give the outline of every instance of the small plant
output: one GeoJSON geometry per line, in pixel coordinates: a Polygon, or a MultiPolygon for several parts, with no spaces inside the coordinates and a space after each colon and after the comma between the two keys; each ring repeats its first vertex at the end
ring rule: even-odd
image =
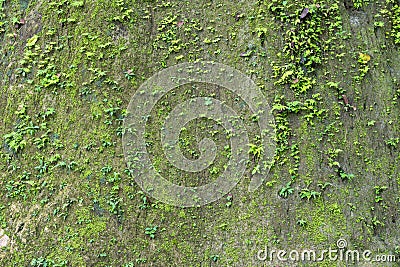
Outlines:
{"type": "Polygon", "coordinates": [[[318,187],[320,187],[322,191],[326,191],[325,190],[328,186],[332,186],[332,183],[326,182],[324,183],[318,183],[318,187]]]}
{"type": "Polygon", "coordinates": [[[48,162],[47,162],[42,158],[40,159],[39,160],[39,165],[38,165],[34,168],[41,174],[43,174],[47,172],[49,168],[48,162]]]}
{"type": "Polygon", "coordinates": [[[384,223],[378,220],[376,216],[372,218],[371,222],[374,229],[375,229],[379,226],[380,226],[384,227],[385,225],[384,223]]]}
{"type": "Polygon", "coordinates": [[[385,141],[385,142],[388,146],[393,148],[397,148],[397,147],[400,142],[400,138],[392,138],[390,139],[385,141]]]}
{"type": "Polygon", "coordinates": [[[256,28],[257,35],[260,40],[262,45],[263,45],[266,39],[267,34],[268,32],[268,28],[262,27],[258,27],[260,28],[256,28]]]}
{"type": "Polygon", "coordinates": [[[38,149],[42,149],[45,148],[50,141],[49,136],[48,138],[48,133],[51,131],[48,131],[48,132],[44,134],[39,138],[39,137],[34,139],[33,142],[33,143],[38,149]]]}
{"type": "Polygon", "coordinates": [[[30,266],[39,267],[51,267],[49,266],[58,267],[66,267],[68,263],[68,261],[64,260],[59,260],[55,261],[51,259],[48,259],[41,257],[37,258],[35,258],[30,262],[30,266]]]}
{"type": "Polygon", "coordinates": [[[23,150],[25,147],[27,143],[22,134],[23,133],[17,132],[12,132],[9,134],[7,134],[3,137],[7,145],[13,152],[17,153],[23,150]]]}
{"type": "Polygon", "coordinates": [[[227,199],[226,197],[227,200],[226,207],[231,207],[232,203],[233,196],[231,195],[233,194],[228,194],[227,199]]]}
{"type": "Polygon", "coordinates": [[[353,4],[355,9],[359,9],[368,4],[369,1],[367,0],[353,0],[353,4]]]}
{"type": "Polygon", "coordinates": [[[220,257],[219,255],[215,254],[216,255],[211,255],[210,258],[213,262],[217,262],[220,257]]]}
{"type": "MultiPolygon", "coordinates": [[[[147,259],[143,258],[138,258],[134,261],[137,261],[135,262],[139,264],[142,263],[146,263],[147,261],[147,259]]],[[[128,267],[130,266],[125,266],[128,267]]]]}
{"type": "Polygon", "coordinates": [[[339,174],[340,178],[344,181],[350,181],[354,178],[354,174],[349,174],[345,172],[340,168],[339,169],[339,174]]]}
{"type": "Polygon", "coordinates": [[[139,205],[139,209],[143,210],[149,207],[150,207],[150,203],[149,198],[145,195],[143,191],[138,191],[140,192],[136,193],[140,195],[140,198],[142,202],[140,206],[139,205]]]}
{"type": "Polygon", "coordinates": [[[391,35],[394,39],[395,44],[400,44],[400,6],[399,4],[395,4],[392,9],[391,11],[392,15],[392,28],[391,35]]]}
{"type": "Polygon", "coordinates": [[[307,225],[307,221],[303,219],[299,219],[298,221],[297,219],[297,225],[302,226],[300,227],[305,227],[307,225]]]}
{"type": "Polygon", "coordinates": [[[155,237],[156,231],[157,233],[158,226],[154,226],[152,227],[147,227],[145,230],[145,234],[147,235],[152,239],[156,238],[155,237]]]}
{"type": "Polygon", "coordinates": [[[264,151],[263,146],[261,145],[249,144],[249,148],[250,146],[248,153],[253,156],[254,159],[258,159],[262,157],[261,156],[264,151]]]}
{"type": "Polygon", "coordinates": [[[51,116],[55,114],[55,109],[53,108],[48,108],[46,111],[41,114],[41,116],[44,120],[51,116]]]}
{"type": "Polygon", "coordinates": [[[73,1],[71,4],[71,6],[76,7],[83,7],[84,5],[84,1],[73,1]]]}
{"type": "Polygon", "coordinates": [[[302,189],[300,193],[298,194],[300,194],[300,198],[303,199],[307,198],[308,201],[312,199],[315,199],[321,196],[321,193],[313,190],[307,189],[309,188],[306,188],[302,189]]]}
{"type": "Polygon", "coordinates": [[[292,181],[288,182],[279,192],[279,196],[285,198],[286,198],[291,194],[293,193],[294,189],[291,187],[292,181]]]}
{"type": "Polygon", "coordinates": [[[126,78],[129,80],[133,79],[135,76],[134,71],[131,69],[128,70],[124,72],[126,78]]]}
{"type": "Polygon", "coordinates": [[[69,173],[75,170],[75,167],[79,165],[74,161],[72,161],[68,163],[64,161],[62,161],[58,163],[55,167],[58,167],[67,169],[68,174],[69,173]]]}
{"type": "Polygon", "coordinates": [[[273,187],[276,182],[277,184],[277,181],[275,180],[270,181],[266,182],[266,186],[269,187],[273,187]]]}
{"type": "Polygon", "coordinates": [[[369,61],[371,60],[371,56],[367,54],[361,53],[359,53],[358,60],[359,65],[360,63],[359,71],[359,75],[354,76],[353,78],[357,84],[360,84],[362,79],[365,77],[368,72],[370,68],[368,65],[369,61]]]}
{"type": "Polygon", "coordinates": [[[113,169],[112,166],[108,166],[110,165],[103,167],[101,170],[101,171],[104,176],[109,173],[111,173],[112,169],[113,169]]]}
{"type": "Polygon", "coordinates": [[[376,186],[374,187],[375,191],[375,202],[378,203],[382,201],[383,199],[382,195],[380,194],[384,191],[389,187],[383,186],[376,186]]]}
{"type": "Polygon", "coordinates": [[[214,175],[219,173],[220,172],[219,168],[218,168],[214,166],[209,170],[209,171],[211,175],[214,175]]]}

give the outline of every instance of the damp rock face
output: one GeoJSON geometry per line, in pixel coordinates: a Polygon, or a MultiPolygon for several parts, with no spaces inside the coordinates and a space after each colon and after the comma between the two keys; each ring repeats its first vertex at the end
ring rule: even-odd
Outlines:
{"type": "MultiPolygon", "coordinates": [[[[289,250],[318,253],[337,246],[338,239],[344,239],[353,253],[371,249],[373,255],[395,253],[400,245],[400,167],[400,46],[391,35],[400,34],[394,27],[400,16],[391,11],[396,1],[379,0],[273,1],[243,0],[194,1],[72,0],[55,1],[35,0],[0,0],[0,232],[0,267],[27,266],[36,259],[37,265],[82,266],[300,266],[376,266],[375,262],[370,263],[289,261],[289,250]],[[254,171],[257,175],[265,163],[258,157],[268,150],[260,145],[262,130],[258,126],[260,115],[268,113],[267,107],[258,114],[237,94],[213,83],[194,83],[176,87],[161,99],[150,114],[139,118],[138,125],[146,124],[140,148],[145,148],[152,163],[148,168],[159,172],[166,181],[184,186],[200,186],[215,182],[228,166],[232,165],[232,137],[238,138],[238,132],[224,129],[222,122],[204,117],[205,112],[192,112],[197,118],[183,127],[175,145],[189,161],[193,161],[213,151],[202,150],[200,141],[212,140],[216,145],[216,158],[209,167],[198,173],[178,169],[166,158],[163,141],[164,122],[176,108],[200,96],[220,100],[244,119],[230,118],[233,127],[242,121],[249,137],[249,143],[245,177],[228,195],[208,205],[194,208],[175,207],[161,202],[142,191],[128,167],[133,163],[125,161],[121,137],[124,132],[138,133],[136,129],[121,124],[125,115],[133,114],[126,110],[131,98],[147,79],[178,64],[197,60],[214,61],[240,70],[255,82],[273,109],[278,147],[274,168],[265,176],[263,185],[251,194],[248,189],[254,171]],[[261,261],[257,254],[266,249],[287,251],[286,262],[261,261]]],[[[157,97],[165,89],[156,87],[151,93],[148,97],[157,97]]],[[[209,99],[205,99],[198,108],[210,108],[209,99]]],[[[227,81],[237,82],[237,78],[228,76],[227,81]]],[[[170,76],[172,83],[182,78],[170,76]]]]}
{"type": "Polygon", "coordinates": [[[0,248],[5,247],[9,244],[9,242],[10,238],[8,236],[4,234],[4,230],[2,229],[0,229],[0,248]]]}

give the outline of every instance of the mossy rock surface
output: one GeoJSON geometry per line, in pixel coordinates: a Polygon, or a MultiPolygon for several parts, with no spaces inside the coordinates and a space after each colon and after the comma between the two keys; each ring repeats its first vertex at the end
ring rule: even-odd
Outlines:
{"type": "MultiPolygon", "coordinates": [[[[256,257],[263,248],[293,250],[337,248],[338,239],[345,239],[350,250],[371,250],[374,255],[395,255],[398,260],[385,266],[397,266],[400,261],[400,153],[400,9],[398,1],[256,1],[180,1],[88,0],[34,1],[0,0],[0,117],[1,148],[0,153],[0,227],[3,231],[0,256],[1,266],[300,266],[376,266],[371,263],[348,263],[326,259],[321,262],[306,261],[266,262],[256,257]],[[193,62],[197,60],[219,62],[235,68],[248,76],[259,86],[272,109],[276,127],[276,150],[275,163],[261,187],[250,194],[247,189],[253,172],[259,163],[250,151],[245,177],[231,192],[216,202],[197,208],[179,208],[162,203],[144,193],[129,174],[123,152],[123,121],[129,101],[141,84],[159,71],[182,62],[193,62]]],[[[214,97],[223,101],[242,114],[252,144],[259,145],[258,132],[249,108],[239,102],[236,96],[216,86],[197,84],[180,87],[165,96],[156,106],[146,129],[147,145],[153,163],[163,176],[177,183],[195,185],[215,180],[229,161],[229,141],[223,129],[211,120],[201,119],[190,122],[180,136],[181,149],[186,157],[194,159],[199,157],[198,141],[205,137],[213,138],[218,145],[217,157],[210,168],[195,175],[178,170],[166,162],[160,139],[160,127],[170,111],[179,103],[195,96],[214,97]]]]}

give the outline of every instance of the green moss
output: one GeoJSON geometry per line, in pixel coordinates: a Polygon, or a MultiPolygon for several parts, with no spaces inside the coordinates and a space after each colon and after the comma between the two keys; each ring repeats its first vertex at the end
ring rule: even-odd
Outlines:
{"type": "MultiPolygon", "coordinates": [[[[123,266],[129,263],[135,264],[191,266],[259,265],[254,259],[256,252],[268,242],[284,247],[326,247],[334,244],[339,237],[362,236],[353,240],[371,248],[392,246],[398,242],[397,223],[390,220],[397,214],[398,193],[392,185],[396,179],[399,186],[397,147],[385,142],[397,138],[399,129],[395,82],[381,73],[380,67],[385,65],[394,77],[399,66],[397,48],[380,37],[380,30],[388,31],[396,39],[398,6],[393,3],[381,3],[391,17],[383,16],[384,25],[377,27],[359,17],[360,27],[354,24],[361,12],[346,11],[338,1],[324,1],[316,3],[275,1],[208,2],[196,1],[29,1],[0,1],[1,78],[0,86],[3,123],[0,127],[2,145],[0,170],[4,173],[0,182],[2,204],[0,222],[16,243],[0,261],[5,266],[24,266],[32,260],[67,261],[70,266],[123,266]],[[271,103],[277,126],[277,161],[260,190],[249,195],[247,188],[255,162],[249,161],[246,177],[227,197],[199,209],[182,209],[163,204],[144,194],[127,171],[122,154],[121,133],[124,110],[137,87],[158,70],[182,61],[193,61],[198,59],[215,60],[236,67],[253,78],[271,103]],[[375,185],[390,186],[382,195],[383,200],[376,204],[373,189],[375,185]],[[306,189],[321,193],[321,197],[307,201],[298,194],[306,189]],[[159,225],[154,240],[145,235],[144,228],[159,225]],[[289,181],[292,191],[284,199],[279,192],[289,181]],[[371,57],[369,63],[359,62],[360,52],[371,57]],[[341,179],[341,173],[355,174],[353,179],[341,179]],[[48,109],[55,109],[54,115],[42,117],[48,109]],[[30,134],[30,123],[40,128],[30,134]],[[17,24],[20,18],[26,18],[25,26],[17,24]],[[18,114],[21,102],[27,112],[18,114]],[[332,184],[323,189],[317,184],[332,184]],[[385,239],[385,243],[377,241],[376,236],[385,239]],[[41,208],[30,209],[36,202],[41,208]],[[363,29],[374,29],[375,34],[363,29]],[[386,224],[384,229],[377,221],[386,224]]],[[[229,143],[224,132],[210,120],[194,121],[180,137],[185,156],[198,157],[197,140],[205,136],[214,138],[220,146],[216,162],[199,176],[173,169],[166,161],[159,140],[158,129],[173,106],[196,95],[219,97],[240,112],[246,123],[251,122],[250,109],[244,110],[232,95],[213,88],[178,88],[158,105],[147,130],[148,149],[157,170],[174,181],[192,184],[215,179],[227,163],[230,150],[225,148],[229,143]]],[[[375,14],[375,4],[353,3],[368,14],[375,14]]],[[[250,140],[257,145],[257,128],[248,123],[250,140]]],[[[335,266],[327,261],[317,266],[335,266]]]]}

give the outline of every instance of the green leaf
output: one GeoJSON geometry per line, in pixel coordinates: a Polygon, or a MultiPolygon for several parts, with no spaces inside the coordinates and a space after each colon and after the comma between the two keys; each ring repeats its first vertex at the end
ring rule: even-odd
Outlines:
{"type": "Polygon", "coordinates": [[[34,36],[30,38],[27,42],[26,46],[29,47],[31,47],[35,45],[38,39],[38,35],[34,35],[34,36]]]}
{"type": "Polygon", "coordinates": [[[71,6],[76,7],[83,7],[84,5],[84,1],[75,1],[71,3],[71,6]]]}
{"type": "Polygon", "coordinates": [[[285,72],[277,83],[281,83],[283,82],[290,76],[294,73],[292,70],[287,71],[285,72]]]}

